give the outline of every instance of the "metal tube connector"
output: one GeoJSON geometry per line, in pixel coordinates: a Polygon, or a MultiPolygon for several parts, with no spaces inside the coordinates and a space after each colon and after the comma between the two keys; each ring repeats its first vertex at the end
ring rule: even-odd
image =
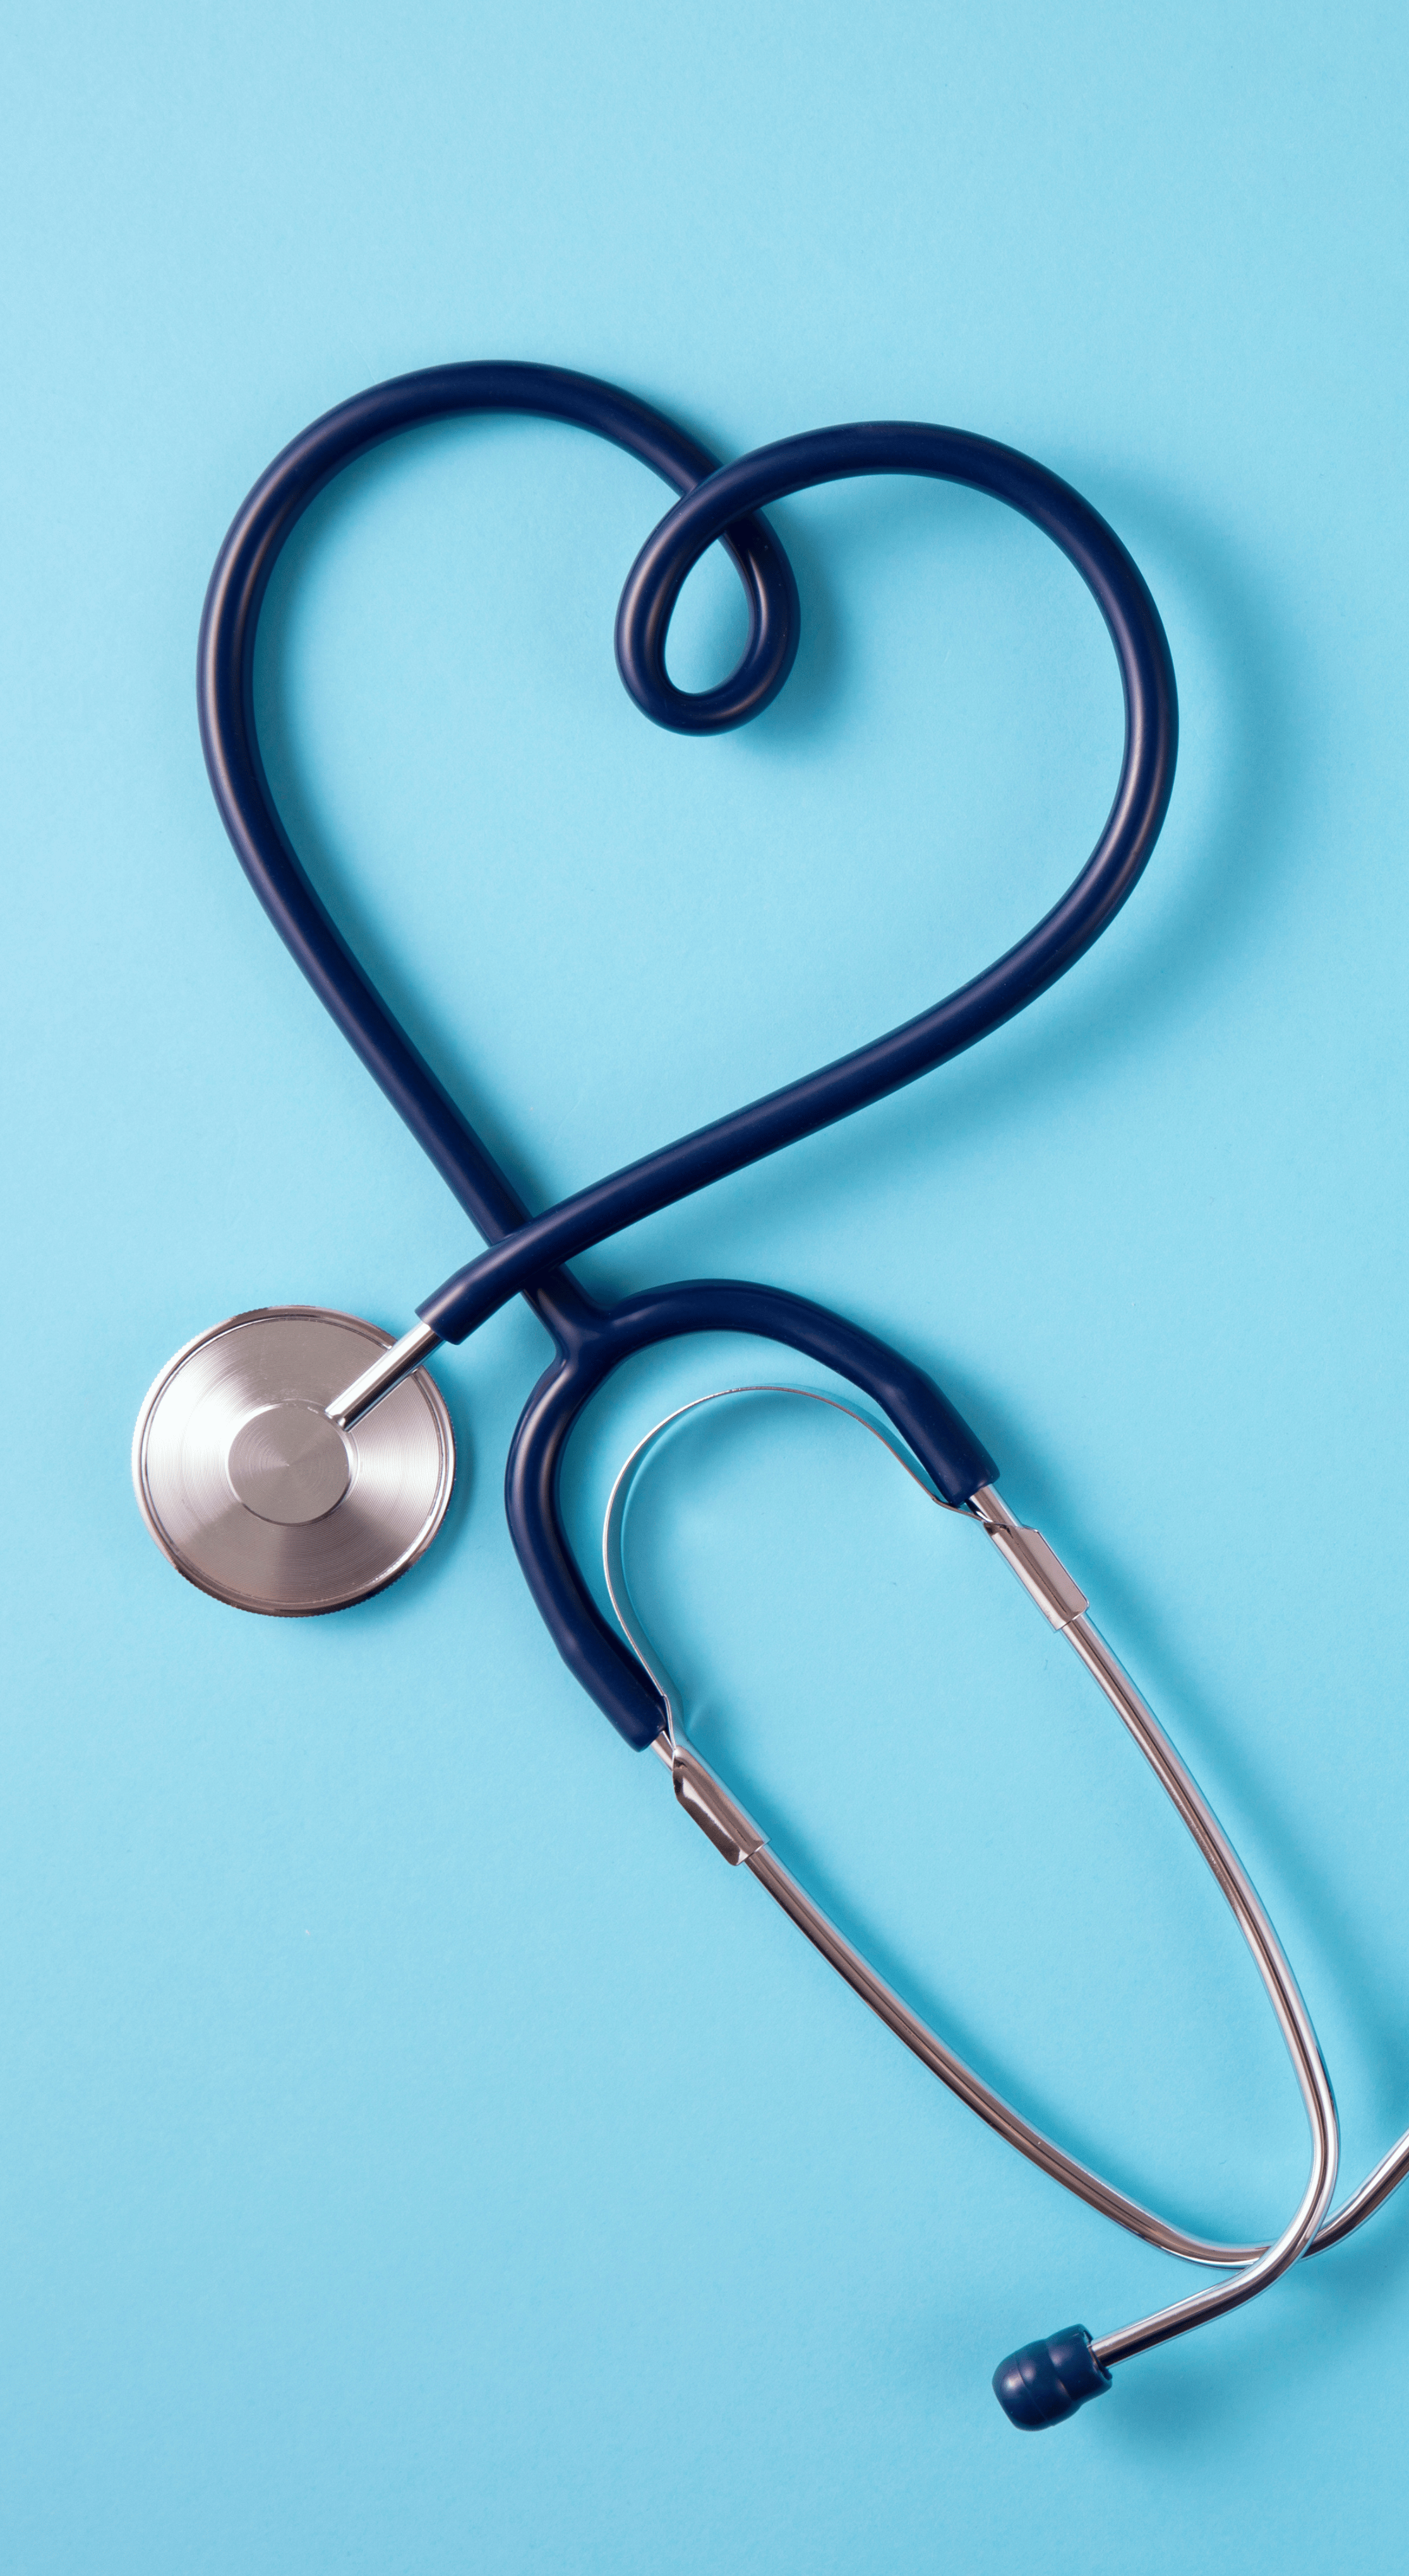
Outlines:
{"type": "Polygon", "coordinates": [[[325,1407],[327,1417],[340,1431],[346,1431],[408,1374],[421,1364],[438,1345],[440,1337],[430,1325],[420,1322],[382,1353],[376,1362],[325,1407]]]}

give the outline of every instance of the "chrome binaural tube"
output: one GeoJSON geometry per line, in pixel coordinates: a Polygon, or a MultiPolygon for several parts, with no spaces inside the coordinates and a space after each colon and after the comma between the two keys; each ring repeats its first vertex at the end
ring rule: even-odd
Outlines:
{"type": "MultiPolygon", "coordinates": [[[[1311,2133],[1311,2163],[1305,2190],[1289,2225],[1243,2269],[1163,2310],[1090,2342],[1093,2358],[1103,2370],[1257,2296],[1297,2259],[1319,2227],[1334,2189],[1339,2154],[1339,2131],[1334,2097],[1316,2036],[1289,1965],[1249,1877],[1187,1768],[1082,1606],[1073,1616],[1041,1601],[1047,1619],[1064,1634],[1126,1726],[1196,1844],[1233,1913],[1264,1983],[1297,2076],[1311,2133]]],[[[1013,1545],[1025,1536],[990,1487],[973,1497],[974,1513],[1012,1562],[1013,1545]]]]}
{"type": "MultiPolygon", "coordinates": [[[[628,1458],[613,1489],[603,1534],[608,1592],[625,1637],[666,1699],[669,1716],[656,1748],[673,1772],[677,1796],[729,1860],[746,1867],[865,2003],[944,2084],[1029,2160],[1113,2222],[1181,2260],[1222,2270],[1230,2276],[1151,2316],[1091,2340],[1091,2355],[1102,2371],[1256,2296],[1302,2255],[1337,2243],[1381,2205],[1409,2170],[1409,2133],[1334,2217],[1325,2216],[1335,2184],[1339,2139],[1333,2093],[1309,2016],[1275,1932],[1245,1870],[1193,1778],[1091,1618],[1085,1597],[1040,1535],[1019,1525],[990,1486],[974,1496],[970,1511],[1054,1627],[1064,1635],[1138,1745],[1213,1874],[1249,1946],[1287,2046],[1308,2118],[1312,2149],[1306,2185],[1287,2227],[1269,2243],[1234,2244],[1200,2236],[1152,2212],[1066,2152],[982,2081],[890,1987],[812,1901],[685,1739],[678,1700],[633,1610],[621,1555],[626,1500],[637,1468],[666,1429],[715,1397],[706,1395],[655,1426],[628,1458]]],[[[719,1389],[718,1395],[765,1392],[813,1395],[812,1389],[719,1389]]]]}

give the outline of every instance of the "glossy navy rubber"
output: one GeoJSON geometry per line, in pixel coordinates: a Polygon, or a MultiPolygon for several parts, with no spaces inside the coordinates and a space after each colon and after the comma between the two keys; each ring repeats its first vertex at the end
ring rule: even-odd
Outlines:
{"type": "Polygon", "coordinates": [[[237,514],[215,566],[203,613],[197,672],[202,742],[215,799],[244,870],[297,964],[491,1247],[418,1309],[442,1339],[461,1340],[514,1293],[524,1294],[552,1333],[559,1353],[530,1399],[515,1434],[505,1483],[508,1520],[527,1581],[560,1653],[630,1744],[647,1746],[663,1725],[665,1704],[593,1605],[563,1529],[556,1490],[565,1442],[586,1400],[625,1356],[675,1334],[728,1330],[776,1339],[839,1373],[882,1408],[949,1503],[962,1504],[998,1474],[991,1457],[928,1378],[872,1336],[800,1298],[743,1282],[694,1282],[659,1288],[602,1311],[562,1264],[607,1236],[914,1080],[1016,1013],[1074,963],[1128,897],[1156,842],[1172,783],[1178,733],[1174,679],[1161,623],[1138,570],[1108,527],[1068,485],[1015,452],[951,429],[865,423],[784,442],[723,468],[684,431],[616,387],[560,370],[511,363],[438,368],[384,383],[323,417],[277,457],[237,514]],[[1114,642],[1125,696],[1126,743],[1114,804],[1094,853],[1068,893],[1019,945],[945,1002],[866,1047],[663,1149],[534,1218],[375,991],[301,867],[271,799],[258,748],[251,686],[259,611],[278,555],[304,511],[337,472],[383,440],[434,420],[474,412],[519,412],[581,425],[627,449],[684,496],[644,545],[622,594],[617,623],[618,666],[634,698],[653,719],[682,732],[718,732],[756,716],[784,684],[797,649],[800,609],[788,559],[758,510],[764,501],[840,476],[907,472],[968,483],[1023,511],[1064,549],[1096,597],[1114,642]],[[691,697],[669,682],[664,659],[670,616],[689,569],[716,539],[729,548],[749,601],[749,636],[737,670],[718,688],[691,697]]]}
{"type": "Polygon", "coordinates": [[[1066,2420],[1088,2401],[1110,2389],[1113,2375],[1096,2360],[1086,2328],[1075,2326],[1054,2336],[1019,2349],[1000,2364],[993,2376],[993,2389],[1010,2421],[1022,2429],[1041,2430],[1066,2420]]]}
{"type": "Polygon", "coordinates": [[[587,1594],[563,1528],[556,1496],[567,1438],[589,1399],[621,1361],[660,1341],[703,1331],[759,1336],[784,1345],[842,1376],[880,1408],[910,1447],[946,1501],[958,1506],[998,1476],[997,1466],[934,1383],[886,1344],[820,1306],[782,1291],[750,1283],[715,1280],[655,1287],[592,1316],[585,1330],[559,1325],[559,1356],[540,1379],[514,1433],[506,1475],[506,1510],[520,1563],[538,1610],[570,1668],[633,1746],[648,1746],[665,1723],[665,1703],[634,1659],[627,1665],[587,1594]],[[604,1642],[618,1661],[603,1664],[604,1642]]]}
{"type": "MultiPolygon", "coordinates": [[[[207,588],[198,643],[198,710],[203,751],[215,801],[242,867],[275,927],[324,1005],[485,1238],[492,1242],[524,1224],[529,1211],[373,987],[312,886],[284,830],[265,777],[253,714],[253,670],[259,614],[278,557],[305,511],[340,471],[394,436],[453,417],[483,413],[527,414],[584,428],[631,453],[676,491],[686,491],[714,470],[716,459],[678,426],[619,388],[568,371],[514,363],[474,363],[424,370],[372,388],[322,416],[280,453],[249,493],[226,536],[207,588]]],[[[745,588],[749,636],[733,681],[712,695],[723,704],[735,688],[742,705],[785,680],[798,644],[798,604],[791,566],[765,524],[745,518],[725,541],[745,588]]]]}
{"type": "Polygon", "coordinates": [[[447,1341],[461,1340],[535,1274],[538,1264],[571,1259],[604,1237],[886,1096],[978,1042],[1063,975],[1106,928],[1137,882],[1161,828],[1172,785],[1177,745],[1177,701],[1171,660],[1161,621],[1138,569],[1110,528],[1068,484],[1018,452],[966,433],[927,425],[862,423],[789,439],[722,468],[687,495],[653,532],[629,574],[618,612],[615,647],[625,685],[646,714],[673,730],[718,732],[758,711],[756,706],[725,707],[721,691],[693,697],[673,687],[664,669],[669,620],[689,571],[740,514],[817,484],[875,474],[915,475],[967,484],[1019,510],[1061,547],[1093,593],[1114,644],[1124,692],[1126,724],[1121,772],[1107,822],[1087,864],[1057,905],[1014,948],[943,1002],[867,1046],[576,1193],[446,1281],[417,1311],[447,1341]]]}

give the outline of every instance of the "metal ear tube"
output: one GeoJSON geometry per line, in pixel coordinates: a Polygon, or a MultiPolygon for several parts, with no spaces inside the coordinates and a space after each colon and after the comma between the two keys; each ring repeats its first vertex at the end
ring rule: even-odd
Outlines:
{"type": "Polygon", "coordinates": [[[1268,2245],[1232,2247],[1199,2240],[1146,2211],[1063,2151],[983,2082],[884,1982],[778,1861],[766,1840],[685,1742],[681,1704],[633,1605],[622,1552],[628,1502],[642,1465],[663,1437],[708,1404],[749,1394],[793,1395],[824,1403],[875,1430],[866,1417],[810,1388],[759,1386],[720,1389],[668,1414],[637,1443],[614,1482],[604,1525],[603,1558],[608,1594],[623,1634],[665,1698],[669,1718],[656,1747],[671,1766],[678,1799],[728,1860],[746,1867],[865,2003],[944,2084],[1030,2161],[1121,2226],[1185,2260],[1224,2268],[1229,2277],[1156,2314],[1096,2338],[1076,2326],[1010,2355],[994,2373],[994,2390],[1011,2421],[1026,2430],[1055,2424],[1110,2387],[1114,2365],[1256,2296],[1297,2260],[1321,2226],[1336,2180],[1340,2136],[1333,2093],[1305,2006],[1265,1910],[1198,1786],[1088,1615],[1088,1600],[1040,1533],[1018,1523],[989,1484],[977,1489],[965,1513],[986,1533],[1051,1627],[1066,1638],[1139,1747],[1225,1896],[1263,1980],[1297,2076],[1311,2131],[1311,2170],[1297,2210],[1281,2236],[1268,2245]]]}

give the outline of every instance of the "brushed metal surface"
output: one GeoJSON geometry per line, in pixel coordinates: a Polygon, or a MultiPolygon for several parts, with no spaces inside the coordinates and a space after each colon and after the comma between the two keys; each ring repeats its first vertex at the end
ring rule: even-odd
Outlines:
{"type": "Polygon", "coordinates": [[[314,1615],[347,1606],[381,1590],[415,1562],[439,1529],[453,1487],[456,1445],[443,1399],[424,1368],[404,1377],[362,1421],[345,1431],[327,1418],[327,1405],[392,1345],[392,1336],[358,1318],[310,1306],[258,1310],[232,1317],[189,1343],[162,1371],[142,1407],[134,1437],[133,1474],[139,1507],[156,1543],[185,1579],[232,1606],[272,1616],[314,1615]]]}

